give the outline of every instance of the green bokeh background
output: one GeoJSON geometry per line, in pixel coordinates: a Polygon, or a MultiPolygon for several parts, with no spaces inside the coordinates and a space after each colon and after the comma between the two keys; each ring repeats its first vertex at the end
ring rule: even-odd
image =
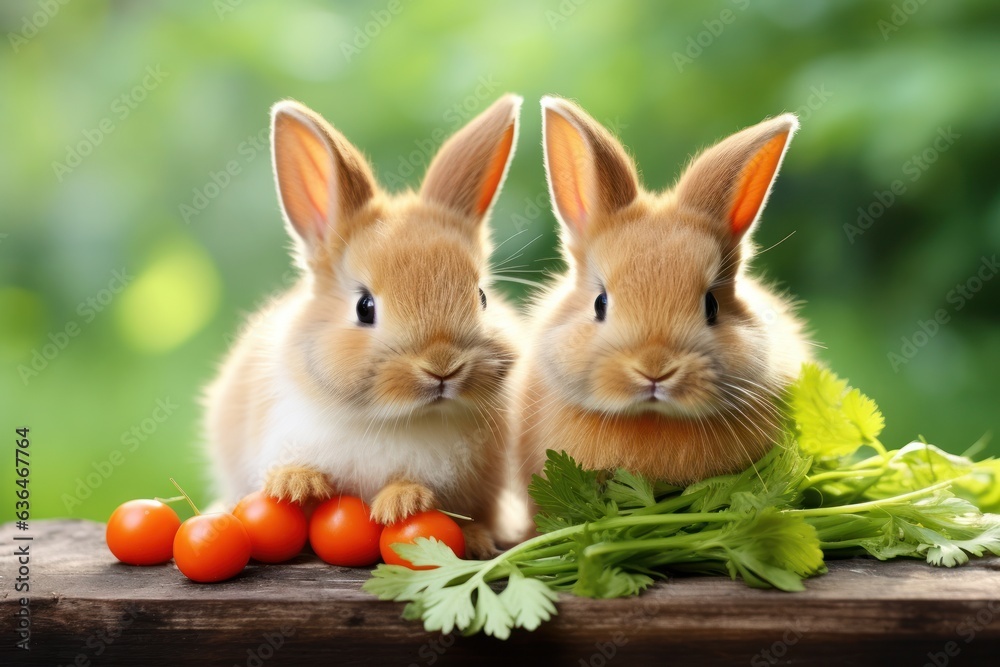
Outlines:
{"type": "MultiPolygon", "coordinates": [[[[418,184],[425,160],[418,146],[456,127],[508,89],[526,96],[518,153],[492,219],[498,241],[527,229],[499,249],[498,263],[524,248],[515,265],[537,273],[511,274],[541,281],[553,263],[554,228],[543,180],[538,99],[547,93],[573,97],[632,148],[649,187],[667,186],[694,150],[778,111],[798,111],[802,122],[756,238],[767,250],[757,264],[801,298],[826,362],[877,400],[888,417],[884,443],[898,446],[919,434],[957,453],[1000,426],[995,385],[1000,365],[999,280],[988,281],[960,310],[947,296],[1000,247],[1000,195],[997,188],[1000,147],[1000,12],[995,2],[732,1],[669,3],[574,1],[467,3],[402,1],[394,15],[388,2],[139,2],[27,0],[2,3],[0,191],[0,389],[4,428],[31,427],[32,515],[103,518],[123,500],[172,493],[166,477],[175,476],[201,501],[207,500],[206,472],[201,460],[199,395],[247,313],[290,279],[289,262],[266,149],[267,108],[276,100],[293,96],[321,112],[369,155],[382,180],[418,184]],[[895,370],[888,358],[941,308],[951,320],[895,370]],[[844,231],[898,179],[906,189],[858,236],[844,231]],[[21,377],[35,353],[67,331],[65,344],[36,376],[21,377]],[[101,140],[68,171],[56,167],[88,134],[101,140]],[[109,292],[116,269],[131,277],[121,293],[109,292]],[[150,67],[163,78],[134,94],[150,67]],[[957,138],[938,151],[934,139],[950,128],[957,138]],[[220,177],[232,160],[239,173],[220,177]],[[34,35],[25,22],[45,23],[34,35]]],[[[11,460],[0,469],[1,488],[12,489],[11,460]]],[[[985,453],[1000,454],[1000,442],[992,440],[985,453]]],[[[523,286],[503,283],[518,298],[523,286]]]]}

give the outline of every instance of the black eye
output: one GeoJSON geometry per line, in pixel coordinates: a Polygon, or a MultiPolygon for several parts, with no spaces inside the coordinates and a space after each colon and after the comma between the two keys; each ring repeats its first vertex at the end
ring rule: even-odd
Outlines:
{"type": "Polygon", "coordinates": [[[483,309],[485,310],[487,306],[487,298],[485,293],[480,287],[479,291],[479,295],[481,304],[483,309]]]}
{"type": "Polygon", "coordinates": [[[604,321],[606,317],[608,301],[606,292],[602,292],[595,300],[594,304],[596,319],[599,321],[604,321]]]}
{"type": "Polygon", "coordinates": [[[369,325],[374,324],[375,312],[375,304],[374,299],[370,294],[366,293],[361,296],[357,303],[356,310],[359,323],[369,325]]]}
{"type": "Polygon", "coordinates": [[[717,300],[711,291],[708,291],[705,296],[705,311],[707,323],[713,326],[716,322],[719,309],[719,305],[717,300]]]}

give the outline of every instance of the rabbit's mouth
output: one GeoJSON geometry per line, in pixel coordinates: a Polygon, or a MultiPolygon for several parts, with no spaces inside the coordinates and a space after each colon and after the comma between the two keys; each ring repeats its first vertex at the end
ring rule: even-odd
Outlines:
{"type": "Polygon", "coordinates": [[[417,391],[425,397],[430,405],[435,405],[451,401],[460,397],[464,378],[466,373],[465,364],[461,363],[445,372],[433,371],[423,367],[420,372],[421,376],[418,380],[417,391]]]}
{"type": "Polygon", "coordinates": [[[651,377],[647,374],[640,372],[631,388],[631,397],[627,411],[634,413],[654,413],[675,419],[699,419],[720,413],[720,407],[715,395],[706,384],[700,381],[689,372],[681,371],[665,373],[657,377],[651,377]]]}
{"type": "Polygon", "coordinates": [[[422,383],[417,389],[420,395],[417,409],[424,409],[437,411],[453,409],[465,404],[464,388],[461,382],[450,380],[444,380],[430,386],[422,383]]]}
{"type": "Polygon", "coordinates": [[[447,395],[444,389],[441,389],[438,394],[433,396],[427,401],[427,405],[432,406],[442,406],[449,403],[453,403],[457,401],[459,395],[447,395]]]}
{"type": "Polygon", "coordinates": [[[646,413],[653,412],[668,417],[679,419],[698,419],[719,413],[718,408],[708,401],[684,402],[668,397],[661,396],[658,392],[635,401],[632,412],[639,413],[646,413]]]}
{"type": "Polygon", "coordinates": [[[461,396],[456,396],[438,395],[427,399],[414,408],[414,417],[420,417],[437,415],[442,417],[451,418],[459,417],[469,414],[472,410],[470,403],[461,396]]]}
{"type": "Polygon", "coordinates": [[[713,402],[711,392],[706,391],[697,373],[692,372],[690,368],[674,365],[653,375],[640,368],[633,368],[629,370],[627,391],[630,396],[628,400],[630,411],[641,412],[653,412],[673,418],[701,418],[719,412],[713,402]]]}

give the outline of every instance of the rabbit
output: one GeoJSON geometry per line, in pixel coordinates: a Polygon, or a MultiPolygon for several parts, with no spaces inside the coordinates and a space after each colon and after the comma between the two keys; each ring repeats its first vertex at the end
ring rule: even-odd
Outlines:
{"type": "Polygon", "coordinates": [[[430,163],[420,190],[391,196],[380,189],[364,156],[319,115],[296,101],[278,101],[271,112],[273,165],[280,204],[301,274],[296,284],[253,316],[206,392],[206,431],[215,482],[226,504],[260,488],[271,497],[309,504],[339,494],[359,496],[370,505],[372,519],[386,526],[436,506],[474,519],[462,526],[471,555],[492,553],[498,495],[504,487],[509,436],[504,411],[508,402],[507,377],[518,354],[518,315],[491,286],[488,215],[505,178],[516,145],[521,97],[504,95],[445,142],[430,163]]]}
{"type": "Polygon", "coordinates": [[[569,269],[536,297],[529,310],[529,343],[511,375],[515,394],[512,423],[522,486],[543,469],[546,449],[564,450],[587,470],[624,468],[662,483],[683,485],[714,475],[743,470],[771,448],[780,428],[779,396],[809,358],[811,342],[795,312],[797,305],[745,271],[754,251],[749,239],[798,122],[793,114],[783,114],[732,135],[694,158],[672,189],[659,193],[644,191],[631,158],[612,135],[574,103],[553,96],[542,99],[545,168],[554,212],[559,221],[562,254],[569,269]]]}

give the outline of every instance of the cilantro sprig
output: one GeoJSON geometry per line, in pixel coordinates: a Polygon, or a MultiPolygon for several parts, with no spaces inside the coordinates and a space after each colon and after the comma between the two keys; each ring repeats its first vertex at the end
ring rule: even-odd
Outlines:
{"type": "Polygon", "coordinates": [[[710,478],[683,488],[660,485],[628,471],[586,471],[566,454],[549,450],[543,476],[536,476],[528,490],[540,510],[534,521],[540,534],[485,562],[459,559],[443,543],[423,538],[393,547],[413,564],[437,566],[429,570],[412,570],[396,565],[379,565],[363,588],[383,599],[407,602],[404,618],[422,621],[427,631],[478,633],[506,639],[514,628],[533,630],[554,615],[560,592],[602,599],[635,595],[672,572],[724,574],[752,586],[802,591],[804,579],[826,572],[825,559],[866,553],[882,560],[900,557],[921,558],[934,565],[951,567],[989,553],[1000,555],[1000,516],[983,512],[1000,510],[1000,462],[952,455],[924,442],[913,442],[898,450],[887,450],[878,439],[885,421],[874,402],[826,369],[807,364],[788,392],[785,408],[787,423],[784,434],[767,455],[743,472],[710,478]]]}

